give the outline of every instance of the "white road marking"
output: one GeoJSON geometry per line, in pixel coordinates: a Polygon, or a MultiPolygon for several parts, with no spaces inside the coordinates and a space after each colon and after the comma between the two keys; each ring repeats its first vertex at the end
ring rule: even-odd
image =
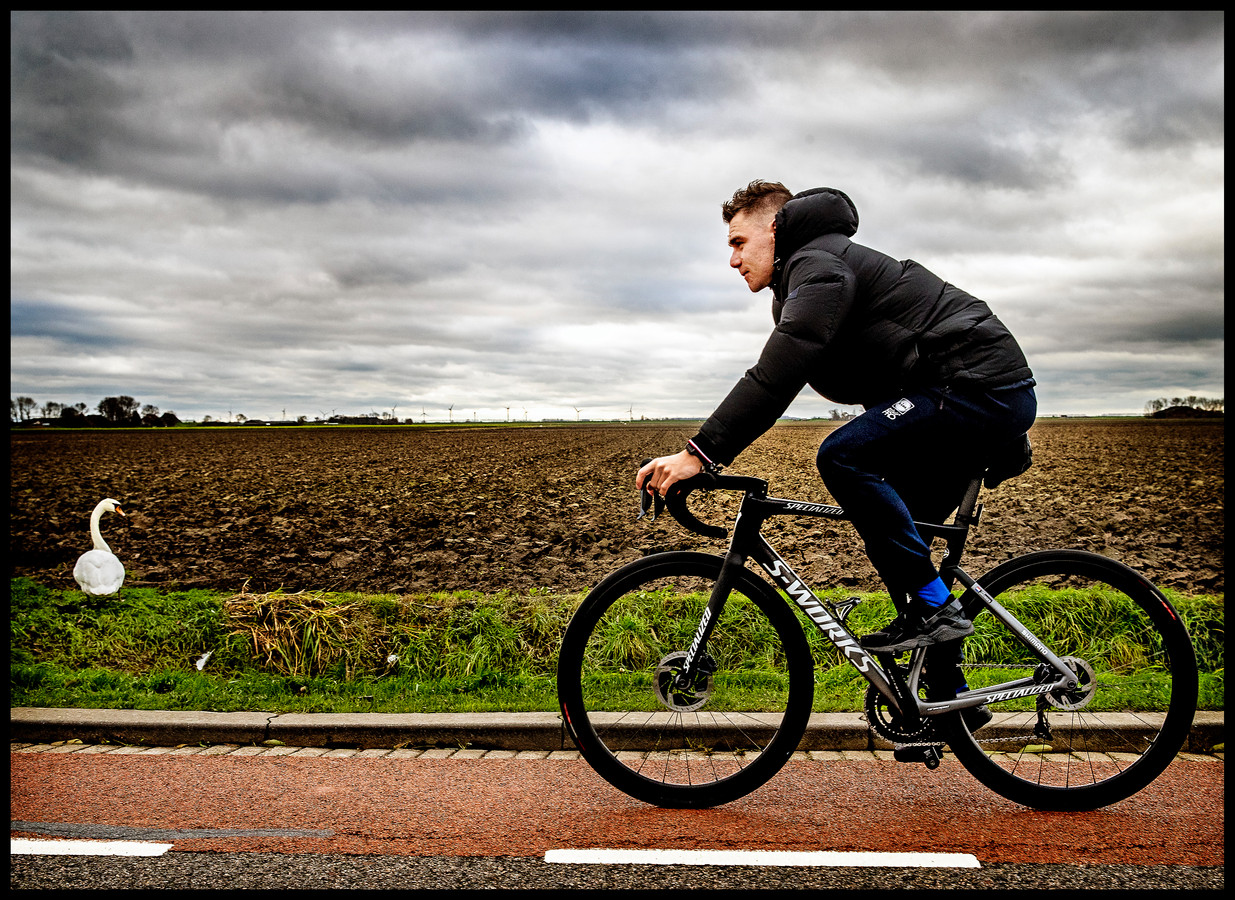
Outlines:
{"type": "Polygon", "coordinates": [[[787,851],[669,850],[597,849],[561,849],[546,851],[545,862],[576,864],[623,864],[668,865],[878,867],[898,868],[918,867],[935,868],[980,868],[980,862],[971,854],[957,853],[908,852],[787,851]]]}
{"type": "Polygon", "coordinates": [[[23,839],[11,838],[11,855],[61,855],[84,856],[119,856],[146,857],[162,855],[172,848],[173,844],[142,841],[110,840],[67,840],[23,839]]]}

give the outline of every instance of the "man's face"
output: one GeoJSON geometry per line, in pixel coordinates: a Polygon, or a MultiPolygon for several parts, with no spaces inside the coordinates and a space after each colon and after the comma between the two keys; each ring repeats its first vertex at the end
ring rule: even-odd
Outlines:
{"type": "Polygon", "coordinates": [[[733,216],[729,224],[728,241],[731,250],[730,265],[743,276],[752,292],[756,292],[768,287],[772,280],[775,249],[775,212],[762,213],[757,210],[744,210],[733,216]]]}

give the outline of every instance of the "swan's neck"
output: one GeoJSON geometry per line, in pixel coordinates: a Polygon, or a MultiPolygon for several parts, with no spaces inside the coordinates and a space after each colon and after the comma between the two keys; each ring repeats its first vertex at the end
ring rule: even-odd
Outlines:
{"type": "Polygon", "coordinates": [[[104,507],[98,506],[94,510],[91,516],[90,523],[90,529],[93,541],[93,549],[111,552],[109,546],[104,540],[101,535],[99,525],[101,517],[104,511],[104,507]]]}

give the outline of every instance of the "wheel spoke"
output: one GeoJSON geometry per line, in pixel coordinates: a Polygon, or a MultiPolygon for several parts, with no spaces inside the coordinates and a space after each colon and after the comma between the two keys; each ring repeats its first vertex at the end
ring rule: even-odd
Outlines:
{"type": "Polygon", "coordinates": [[[798,743],[809,715],[813,689],[810,653],[800,626],[784,600],[769,586],[747,573],[740,576],[712,628],[706,647],[696,648],[689,686],[677,685],[722,561],[718,557],[682,553],[648,557],[599,586],[581,606],[564,639],[558,686],[572,731],[585,757],[602,776],[631,795],[666,806],[703,806],[723,802],[753,790],[778,770],[798,743]]]}
{"type": "MultiPolygon", "coordinates": [[[[1143,787],[1161,772],[1181,746],[1191,722],[1197,695],[1195,660],[1187,633],[1163,596],[1131,570],[1108,558],[1077,551],[1050,551],[1009,561],[981,580],[982,586],[1078,673],[1078,686],[1072,690],[991,704],[995,719],[974,736],[957,720],[953,749],[967,769],[991,788],[1025,805],[1065,809],[1094,808],[1116,802],[1143,787]]],[[[966,641],[963,670],[972,689],[990,686],[1035,670],[1036,662],[1026,651],[1025,664],[1004,662],[1020,643],[1002,621],[983,611],[974,612],[975,635],[966,641]]]]}

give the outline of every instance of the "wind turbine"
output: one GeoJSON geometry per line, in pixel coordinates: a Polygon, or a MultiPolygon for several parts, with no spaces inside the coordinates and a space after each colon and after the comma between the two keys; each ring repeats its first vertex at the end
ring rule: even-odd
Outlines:
{"type": "Polygon", "coordinates": [[[453,413],[452,415],[453,408],[453,404],[448,407],[449,421],[452,425],[453,421],[453,413]]]}
{"type": "Polygon", "coordinates": [[[576,417],[578,423],[580,415],[581,411],[580,408],[574,407],[574,408],[576,412],[576,417]]]}

